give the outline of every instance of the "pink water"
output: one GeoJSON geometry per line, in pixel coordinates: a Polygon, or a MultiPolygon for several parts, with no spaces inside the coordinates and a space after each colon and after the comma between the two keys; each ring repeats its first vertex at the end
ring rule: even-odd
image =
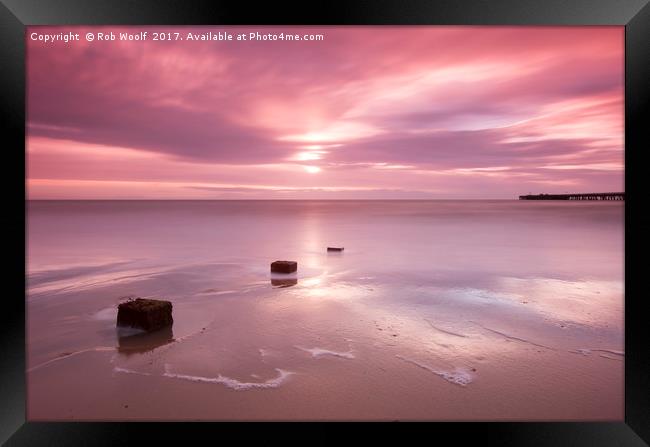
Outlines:
{"type": "Polygon", "coordinates": [[[562,419],[621,420],[623,416],[623,203],[595,202],[459,201],[176,201],[88,202],[29,202],[28,207],[28,410],[31,419],[300,419],[555,420],[562,419]],[[174,326],[169,332],[145,336],[115,330],[116,304],[130,296],[169,299],[174,305],[174,326]],[[269,273],[269,263],[282,259],[298,261],[298,273],[287,278],[269,273]],[[326,253],[326,246],[345,246],[344,253],[326,253]]]}

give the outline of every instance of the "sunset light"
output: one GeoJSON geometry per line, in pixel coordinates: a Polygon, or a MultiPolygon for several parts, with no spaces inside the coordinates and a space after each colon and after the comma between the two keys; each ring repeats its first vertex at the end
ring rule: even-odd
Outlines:
{"type": "Polygon", "coordinates": [[[574,421],[624,421],[626,416],[625,187],[624,26],[31,26],[26,32],[26,168],[25,281],[25,328],[12,349],[26,341],[23,414],[27,421],[574,421]]]}
{"type": "MultiPolygon", "coordinates": [[[[28,193],[31,198],[110,196],[109,182],[100,190],[75,187],[73,180],[138,181],[131,190],[134,197],[148,197],[157,183],[176,184],[175,198],[315,198],[307,192],[280,193],[266,187],[281,185],[301,191],[317,187],[331,199],[400,197],[407,198],[512,198],[524,191],[562,192],[568,182],[581,191],[623,189],[623,28],[611,27],[443,27],[387,28],[380,33],[365,27],[329,28],[325,39],[302,45],[273,42],[187,42],[119,41],[109,45],[81,41],[69,46],[27,40],[28,107],[27,128],[28,193]],[[318,176],[319,183],[305,176],[286,177],[296,163],[319,161],[302,169],[318,176]],[[229,189],[205,189],[183,186],[198,181],[242,186],[229,189]],[[43,191],[42,181],[69,181],[55,190],[43,191]]],[[[115,197],[123,197],[124,190],[116,184],[115,197]]],[[[70,27],[82,36],[86,27],[70,27]]]]}

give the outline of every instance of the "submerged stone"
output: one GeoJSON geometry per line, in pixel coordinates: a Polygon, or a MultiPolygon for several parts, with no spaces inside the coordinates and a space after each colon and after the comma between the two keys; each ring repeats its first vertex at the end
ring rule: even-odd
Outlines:
{"type": "Polygon", "coordinates": [[[297,271],[297,262],[293,261],[276,261],[271,264],[271,272],[278,273],[292,273],[297,271]]]}
{"type": "Polygon", "coordinates": [[[154,331],[173,324],[172,311],[172,303],[168,301],[137,298],[137,299],[121,303],[118,305],[117,326],[122,326],[138,328],[147,331],[154,331]]]}

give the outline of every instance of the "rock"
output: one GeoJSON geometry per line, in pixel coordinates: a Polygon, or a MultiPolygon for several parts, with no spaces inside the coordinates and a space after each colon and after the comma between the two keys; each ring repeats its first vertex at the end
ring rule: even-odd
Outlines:
{"type": "Polygon", "coordinates": [[[271,272],[278,273],[292,273],[297,271],[297,262],[293,261],[276,261],[271,264],[271,272]]]}
{"type": "Polygon", "coordinates": [[[344,247],[327,247],[327,251],[330,252],[342,252],[344,249],[344,247]]]}
{"type": "Polygon", "coordinates": [[[168,301],[137,298],[123,303],[120,303],[118,307],[117,326],[124,326],[138,328],[147,331],[154,331],[173,324],[172,311],[172,303],[168,301]]]}

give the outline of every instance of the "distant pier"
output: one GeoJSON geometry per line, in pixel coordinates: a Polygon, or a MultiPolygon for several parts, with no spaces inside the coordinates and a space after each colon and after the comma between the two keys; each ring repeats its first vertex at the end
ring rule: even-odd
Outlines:
{"type": "Polygon", "coordinates": [[[523,195],[519,196],[519,200],[594,200],[617,201],[625,201],[625,192],[607,192],[605,193],[585,193],[563,194],[549,194],[523,195]]]}

